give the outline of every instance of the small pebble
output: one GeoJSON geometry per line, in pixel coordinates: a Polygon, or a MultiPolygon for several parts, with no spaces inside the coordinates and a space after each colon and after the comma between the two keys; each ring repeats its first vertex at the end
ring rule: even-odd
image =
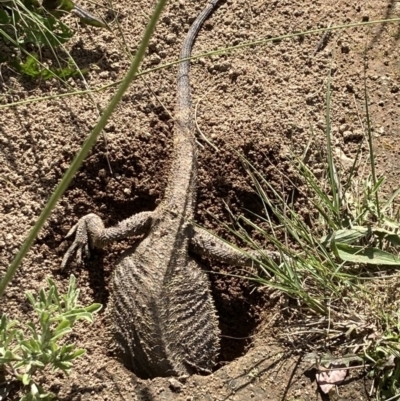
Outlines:
{"type": "Polygon", "coordinates": [[[175,392],[180,392],[182,390],[183,384],[176,379],[175,378],[171,378],[168,380],[170,389],[175,392]]]}

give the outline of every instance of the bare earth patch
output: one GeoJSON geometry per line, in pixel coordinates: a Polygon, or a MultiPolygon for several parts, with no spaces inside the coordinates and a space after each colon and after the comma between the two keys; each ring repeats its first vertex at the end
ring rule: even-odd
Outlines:
{"type": "MultiPolygon", "coordinates": [[[[226,239],[241,245],[216,219],[228,224],[232,218],[225,204],[236,214],[261,213],[262,207],[235,152],[243,153],[276,187],[292,193],[289,180],[296,177],[287,157],[289,150],[301,154],[314,132],[309,163],[315,171],[323,164],[326,79],[330,68],[332,72],[332,121],[335,150],[344,163],[351,163],[362,138],[360,120],[364,115],[364,54],[366,50],[366,82],[374,131],[378,172],[389,176],[389,185],[399,183],[398,165],[400,113],[398,40],[400,33],[397,23],[334,31],[323,48],[316,50],[323,34],[280,41],[194,61],[191,71],[193,102],[197,107],[196,120],[203,134],[217,147],[218,152],[199,136],[199,174],[196,222],[226,239]]],[[[81,323],[72,340],[89,351],[78,362],[69,378],[48,374],[41,379],[42,384],[57,394],[60,400],[274,400],[367,400],[371,385],[358,370],[351,371],[336,395],[320,396],[312,373],[303,374],[313,365],[298,358],[302,350],[280,337],[284,329],[284,318],[279,317],[285,300],[245,280],[217,273],[243,273],[231,267],[202,260],[208,271],[220,320],[222,349],[216,371],[209,377],[192,376],[183,384],[171,379],[140,380],[123,368],[116,358],[109,332],[110,321],[103,311],[91,327],[81,323]]],[[[117,244],[93,254],[86,267],[71,265],[67,271],[60,271],[61,259],[69,244],[64,238],[70,227],[83,215],[94,211],[110,226],[135,213],[154,209],[163,197],[171,156],[176,66],[138,78],[128,91],[98,142],[60,203],[8,289],[0,307],[0,312],[22,320],[30,310],[23,292],[37,290],[46,284],[46,276],[52,275],[61,290],[66,287],[70,273],[76,274],[83,304],[99,302],[107,307],[110,277],[115,261],[127,244],[117,244]]],[[[13,258],[58,181],[98,118],[97,108],[88,96],[74,96],[1,109],[0,143],[0,278],[13,258]]],[[[392,0],[354,1],[298,1],[228,0],[223,2],[201,31],[194,49],[195,54],[267,37],[341,24],[399,16],[400,4],[392,0]]],[[[80,67],[89,69],[86,79],[93,89],[123,78],[129,64],[119,35],[92,28],[76,26],[78,32],[69,49],[80,67]]],[[[143,70],[177,59],[183,36],[204,2],[170,1],[162,16],[143,65],[143,70]]],[[[0,104],[68,91],[65,85],[56,81],[34,83],[21,77],[1,64],[0,104]]],[[[155,3],[148,0],[135,2],[121,1],[113,5],[130,51],[134,53],[155,3]]],[[[116,89],[112,87],[92,95],[101,108],[107,104],[116,89]]],[[[307,200],[297,193],[296,203],[304,206],[304,218],[308,216],[307,200]]],[[[72,88],[85,88],[80,79],[69,79],[72,88]]]]}

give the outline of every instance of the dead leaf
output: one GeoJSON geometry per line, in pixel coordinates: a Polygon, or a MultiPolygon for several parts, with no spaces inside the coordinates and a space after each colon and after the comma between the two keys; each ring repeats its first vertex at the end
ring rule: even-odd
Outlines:
{"type": "Polygon", "coordinates": [[[345,378],[347,374],[347,369],[340,369],[345,365],[340,365],[330,364],[329,370],[323,371],[324,367],[322,367],[320,372],[316,374],[316,379],[318,384],[320,388],[323,393],[328,394],[336,386],[342,383],[345,378]]]}

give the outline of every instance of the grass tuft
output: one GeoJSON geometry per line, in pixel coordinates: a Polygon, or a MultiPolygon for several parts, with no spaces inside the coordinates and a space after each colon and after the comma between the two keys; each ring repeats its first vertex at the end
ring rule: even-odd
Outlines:
{"type": "Polygon", "coordinates": [[[257,216],[257,225],[252,219],[242,216],[236,218],[237,225],[233,231],[248,247],[258,252],[259,256],[254,258],[259,272],[243,275],[248,279],[263,286],[278,290],[290,299],[289,306],[282,312],[285,316],[282,339],[311,354],[329,352],[342,359],[350,354],[362,369],[368,369],[374,378],[377,400],[400,395],[400,304],[396,289],[400,283],[400,276],[396,269],[400,264],[399,209],[395,203],[400,187],[386,197],[384,189],[385,178],[376,176],[368,100],[365,104],[366,122],[365,137],[368,145],[370,173],[366,176],[359,173],[361,163],[359,150],[351,168],[346,171],[340,168],[333,154],[330,129],[331,111],[330,82],[328,78],[326,97],[326,174],[319,180],[305,162],[308,146],[302,156],[291,154],[291,162],[298,176],[295,180],[304,183],[301,188],[292,181],[293,187],[307,199],[312,215],[311,221],[306,222],[296,204],[273,185],[247,160],[242,157],[243,165],[264,207],[262,216],[257,216]],[[281,254],[281,262],[267,259],[262,247],[252,239],[256,233],[281,254]]]}

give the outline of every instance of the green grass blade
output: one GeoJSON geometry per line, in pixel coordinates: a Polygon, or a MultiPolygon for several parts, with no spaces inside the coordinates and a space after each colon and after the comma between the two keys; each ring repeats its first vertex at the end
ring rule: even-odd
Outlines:
{"type": "MultiPolygon", "coordinates": [[[[367,127],[367,134],[369,150],[370,158],[370,165],[372,178],[374,187],[377,187],[377,180],[375,168],[375,160],[373,147],[372,134],[370,117],[369,110],[369,106],[367,89],[366,76],[366,60],[364,60],[364,94],[365,108],[367,127]]],[[[380,220],[381,218],[381,213],[380,208],[378,191],[375,191],[375,200],[377,211],[377,215],[380,220]]]]}
{"type": "Polygon", "coordinates": [[[15,258],[9,267],[4,277],[0,283],[0,298],[4,293],[5,289],[13,277],[22,260],[31,247],[37,236],[51,212],[67,188],[85,158],[96,141],[99,135],[125,92],[136,75],[148,45],[150,39],[155,29],[156,24],[167,0],[159,0],[156,6],[153,14],[147,26],[141,42],[139,46],[135,57],[122,83],[90,135],[85,142],[68,169],[61,181],[52,195],[25,242],[24,242],[15,258]]]}

